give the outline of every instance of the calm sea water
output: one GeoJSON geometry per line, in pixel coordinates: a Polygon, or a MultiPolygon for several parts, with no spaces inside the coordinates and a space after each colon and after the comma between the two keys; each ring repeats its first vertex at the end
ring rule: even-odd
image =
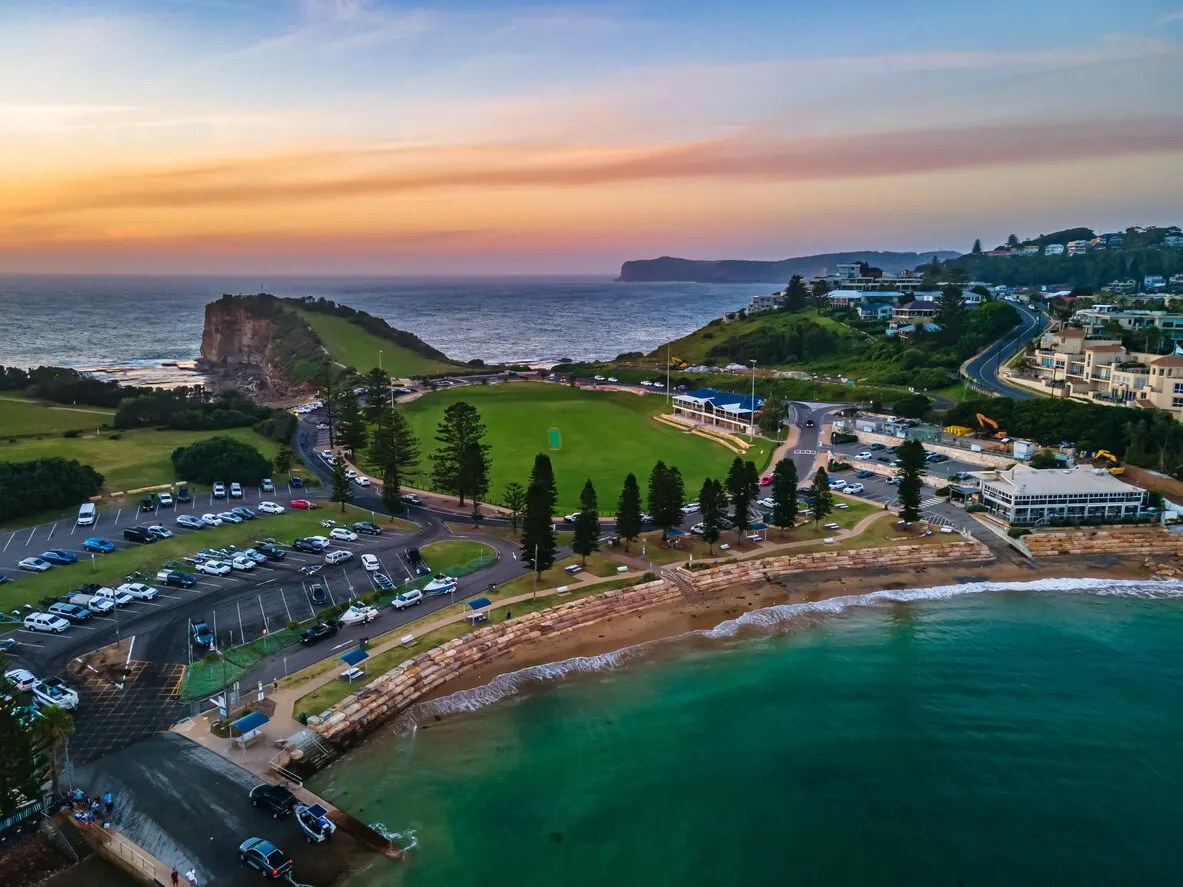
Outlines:
{"type": "Polygon", "coordinates": [[[1183,820],[1183,607],[1183,586],[1087,583],[1076,579],[974,595],[965,587],[896,594],[917,599],[852,607],[774,608],[649,654],[531,670],[536,680],[598,665],[606,670],[555,681],[508,680],[497,692],[463,694],[443,707],[466,707],[515,690],[502,701],[412,732],[382,734],[317,777],[312,787],[359,817],[416,839],[409,863],[379,862],[349,879],[349,887],[404,885],[806,884],[811,885],[1097,885],[1178,883],[1178,823],[1183,820]]]}
{"type": "Polygon", "coordinates": [[[749,295],[770,291],[769,285],[650,284],[616,283],[606,277],[370,278],[131,277],[0,276],[0,316],[5,320],[0,342],[0,364],[26,366],[45,364],[85,367],[152,365],[162,361],[191,360],[198,356],[205,305],[226,293],[267,291],[284,297],[322,296],[371,313],[414,333],[454,358],[504,362],[610,358],[622,352],[651,350],[662,342],[694,330],[722,312],[746,305],[749,295]]]}

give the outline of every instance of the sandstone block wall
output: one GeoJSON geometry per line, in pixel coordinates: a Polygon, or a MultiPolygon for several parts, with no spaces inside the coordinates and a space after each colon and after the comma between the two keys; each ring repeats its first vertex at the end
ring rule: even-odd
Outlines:
{"type": "Polygon", "coordinates": [[[1097,554],[1145,555],[1152,554],[1183,554],[1183,534],[1172,534],[1164,526],[1149,526],[1125,526],[1061,529],[1036,532],[1024,537],[1023,541],[1034,557],[1097,554]]]}

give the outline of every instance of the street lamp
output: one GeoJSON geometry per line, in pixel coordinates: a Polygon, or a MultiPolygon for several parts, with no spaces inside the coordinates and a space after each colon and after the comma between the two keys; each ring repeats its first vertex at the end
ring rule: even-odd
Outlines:
{"type": "Polygon", "coordinates": [[[750,407],[749,436],[750,440],[754,440],[755,404],[755,370],[757,361],[752,358],[749,362],[752,368],[752,382],[750,407]]]}

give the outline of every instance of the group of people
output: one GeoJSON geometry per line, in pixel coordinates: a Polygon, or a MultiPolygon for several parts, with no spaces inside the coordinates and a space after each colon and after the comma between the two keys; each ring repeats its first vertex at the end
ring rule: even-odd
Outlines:
{"type": "Polygon", "coordinates": [[[69,795],[70,805],[74,812],[74,818],[80,822],[92,823],[98,821],[105,827],[113,812],[114,806],[113,796],[109,791],[92,799],[81,788],[75,788],[69,795]]]}

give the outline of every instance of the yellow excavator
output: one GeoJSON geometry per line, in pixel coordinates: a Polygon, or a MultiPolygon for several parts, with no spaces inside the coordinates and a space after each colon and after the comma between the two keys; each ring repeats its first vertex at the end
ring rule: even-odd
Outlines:
{"type": "Polygon", "coordinates": [[[1094,455],[1094,461],[1105,461],[1111,463],[1108,472],[1112,475],[1118,476],[1125,473],[1125,468],[1119,464],[1119,459],[1111,452],[1100,448],[1094,455]]]}
{"type": "Polygon", "coordinates": [[[980,413],[976,413],[976,418],[981,429],[981,433],[985,436],[991,436],[996,439],[1000,440],[1008,436],[1005,431],[1000,430],[998,423],[994,420],[980,413]],[[988,425],[993,429],[992,433],[986,429],[988,425]]]}

